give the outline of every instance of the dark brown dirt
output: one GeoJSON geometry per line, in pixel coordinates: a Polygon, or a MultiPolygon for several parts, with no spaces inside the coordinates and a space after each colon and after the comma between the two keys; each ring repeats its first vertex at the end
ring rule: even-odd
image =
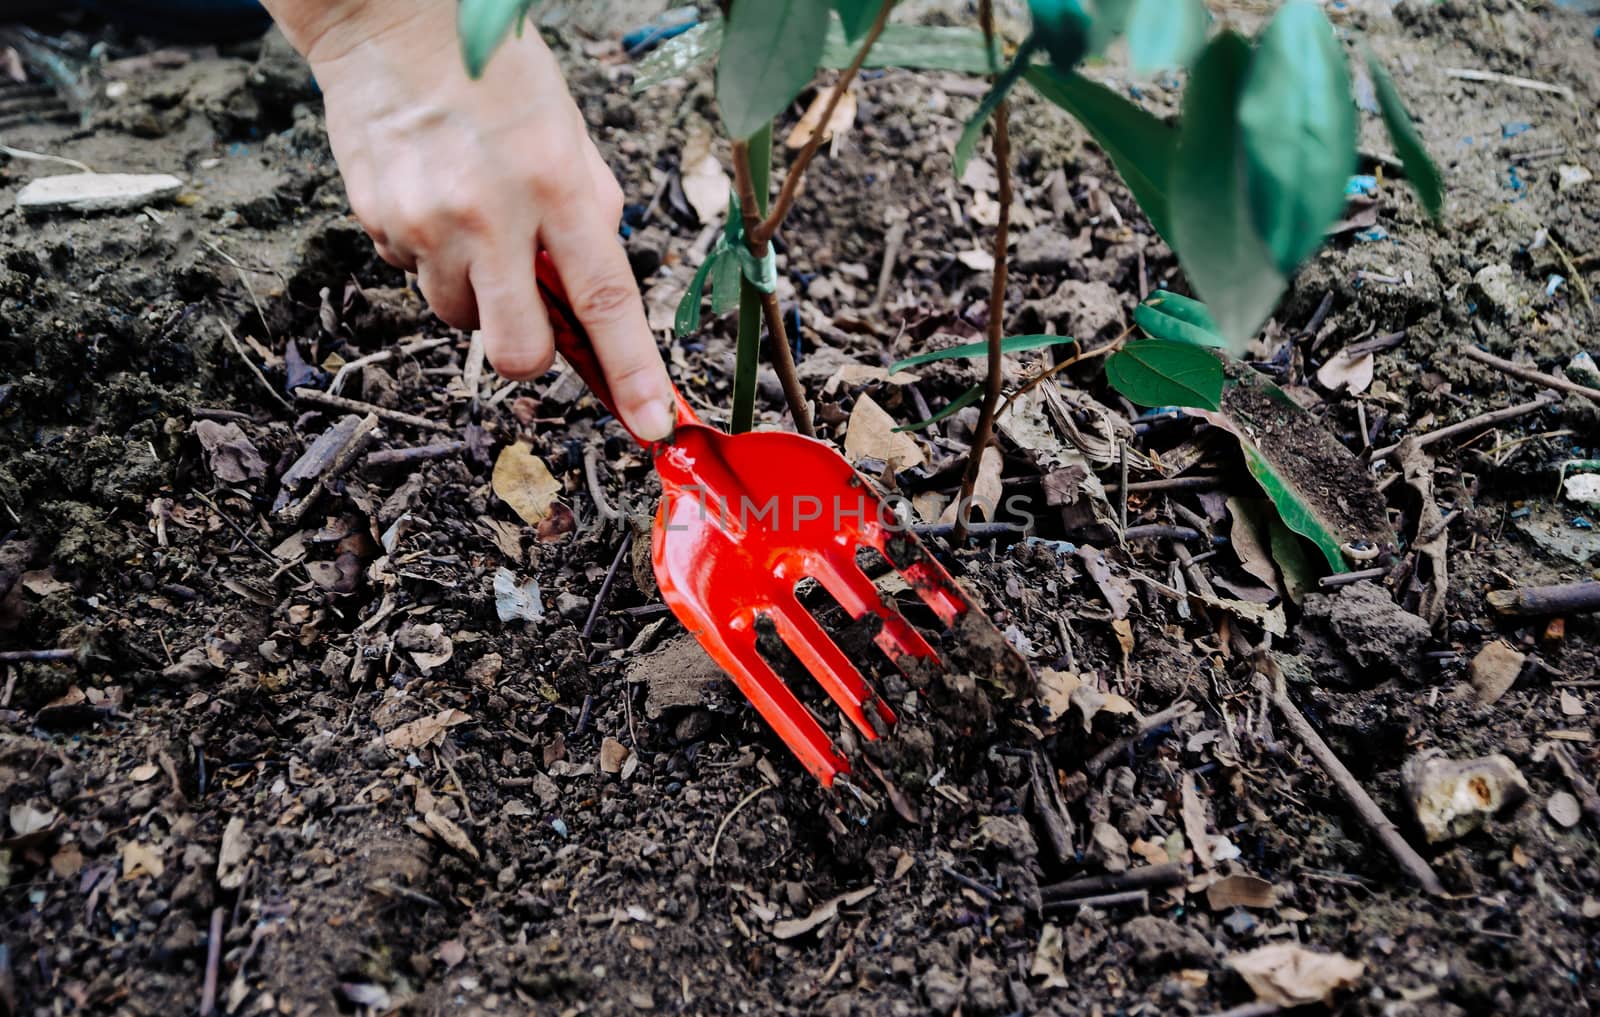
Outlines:
{"type": "MultiPolygon", "coordinates": [[[[1592,816],[1560,826],[1546,805],[1569,786],[1547,749],[1558,738],[1594,774],[1596,621],[1500,623],[1483,603],[1487,589],[1585,578],[1594,564],[1555,557],[1516,527],[1536,521],[1570,537],[1579,507],[1552,501],[1558,464],[1600,446],[1596,414],[1573,403],[1435,451],[1435,490],[1451,521],[1446,619],[1423,638],[1365,601],[1409,580],[1290,612],[1278,656],[1300,709],[1446,881],[1451,897],[1427,898],[1382,849],[1258,693],[1239,648],[1262,633],[1158,593],[1179,571],[1165,539],[1120,547],[1083,501],[1038,511],[1038,540],[940,554],[1045,680],[1035,697],[1008,701],[970,672],[888,691],[904,722],[892,741],[856,744],[855,789],[820,790],[727,687],[707,695],[704,664],[649,588],[621,566],[586,640],[583,630],[622,540],[588,495],[584,449],[603,450],[600,481],[612,503],[649,512],[655,490],[647,462],[578,390],[558,379],[469,394],[460,380],[469,343],[431,318],[350,217],[308,78],[278,43],[168,54],[79,25],[71,44],[112,43],[106,77],[128,87],[88,123],[7,129],[4,143],[113,170],[179,172],[189,182],[178,203],[146,212],[25,219],[11,208],[18,187],[57,166],[11,159],[0,169],[0,651],[68,647],[75,659],[0,666],[0,1014],[195,1012],[219,922],[218,1007],[228,1012],[852,1013],[1213,1013],[1255,998],[1225,959],[1264,943],[1290,941],[1363,961],[1361,985],[1333,998],[1347,1014],[1589,1013],[1599,1006],[1600,858],[1592,816]],[[461,439],[462,452],[397,470],[358,467],[296,528],[272,519],[281,475],[336,415],[280,405],[289,371],[319,372],[418,334],[452,341],[366,369],[344,394],[446,423],[449,435],[385,424],[381,448],[461,439]],[[1531,801],[1458,840],[1427,848],[1406,816],[1400,770],[1423,748],[1461,759],[1504,752],[1528,779],[1531,801]],[[1140,866],[1163,854],[1195,864],[1194,888],[1086,908],[1046,903],[1040,886],[1113,867],[1119,838],[1140,866]],[[494,455],[519,435],[551,466],[571,511],[535,535],[491,491],[494,455]],[[1278,888],[1271,907],[1210,907],[1196,835],[1224,854],[1213,874],[1251,874],[1278,888]],[[1480,704],[1466,680],[1467,661],[1499,637],[1531,658],[1503,699],[1480,704]],[[498,568],[540,585],[542,620],[501,621],[493,584],[498,568]],[[192,427],[201,418],[235,422],[258,454],[211,457],[192,427]],[[1113,695],[1148,716],[1186,699],[1197,709],[1140,737],[1113,695]],[[1062,540],[1110,548],[1102,582],[1062,540]],[[1085,682],[1063,706],[1061,671],[1085,682]]],[[[1596,181],[1561,191],[1559,165],[1600,166],[1594,143],[1600,77],[1595,21],[1536,3],[1345,4],[1333,16],[1393,66],[1451,189],[1442,229],[1391,179],[1379,186],[1379,241],[1340,237],[1303,272],[1268,332],[1267,359],[1334,294],[1322,339],[1268,365],[1325,432],[1354,453],[1531,397],[1533,388],[1458,357],[1462,341],[1552,367],[1593,344],[1595,315],[1576,283],[1600,287],[1596,181]],[[1405,329],[1360,399],[1316,390],[1313,369],[1346,343],[1405,329]],[[1570,87],[1575,97],[1449,77],[1446,67],[1494,70],[1570,87]]],[[[949,151],[977,90],[955,76],[882,73],[861,83],[858,122],[810,180],[783,239],[783,298],[801,317],[802,368],[815,395],[840,371],[981,335],[989,279],[956,257],[989,245],[984,179],[950,180],[949,151]],[[902,216],[909,226],[883,307],[871,309],[885,238],[902,216]]],[[[1115,336],[1143,292],[1183,280],[1099,152],[1061,116],[1028,98],[1013,112],[1019,200],[1011,330],[1115,336]]],[[[696,267],[701,229],[671,183],[688,136],[715,122],[705,74],[629,99],[630,65],[611,43],[568,34],[573,88],[635,207],[628,245],[659,323],[696,267]]],[[[906,384],[843,379],[820,401],[818,418],[836,439],[862,391],[904,423],[960,394],[975,369],[950,362],[906,384]]],[[[727,403],[732,349],[725,320],[665,350],[688,397],[715,417],[727,403]]],[[[1227,444],[1187,420],[1141,422],[1136,447],[1223,473],[1227,494],[1256,495],[1227,444]]],[[[953,493],[971,421],[963,414],[923,435],[931,463],[893,479],[908,498],[953,493]]],[[[1220,492],[1130,496],[1128,523],[1187,523],[1174,505],[1226,535],[1220,492]]],[[[1035,452],[1006,445],[1006,493],[1041,491],[1035,452]]],[[[1251,582],[1222,544],[1199,567],[1241,589],[1251,582]]],[[[1160,82],[1137,89],[1152,110],[1170,113],[1177,91],[1160,82]]],[[[1116,464],[1079,456],[1068,467],[1116,484],[1116,464]]],[[[781,395],[764,383],[763,422],[781,427],[781,395]]],[[[1093,371],[1069,379],[1120,412],[1093,371]]],[[[1337,476],[1358,466],[1335,453],[1313,467],[1337,476]]],[[[1215,7],[1248,26],[1255,4],[1215,7]]],[[[1074,422],[1099,436],[1091,405],[1074,422]]],[[[1363,138],[1386,147],[1370,114],[1363,138]]]]}

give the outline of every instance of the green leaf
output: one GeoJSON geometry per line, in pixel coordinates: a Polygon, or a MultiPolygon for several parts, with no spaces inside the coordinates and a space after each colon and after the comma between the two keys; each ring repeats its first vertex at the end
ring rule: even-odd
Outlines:
{"type": "Polygon", "coordinates": [[[1223,348],[1227,345],[1205,305],[1188,297],[1157,289],[1146,301],[1135,307],[1134,322],[1152,338],[1172,340],[1212,348],[1223,348]]]}
{"type": "Polygon", "coordinates": [[[1109,383],[1131,401],[1142,406],[1185,406],[1215,410],[1219,408],[1224,376],[1221,363],[1216,355],[1190,343],[1158,339],[1151,339],[1129,343],[1108,358],[1105,369],[1109,383]]]}
{"type": "Polygon", "coordinates": [[[527,12],[535,0],[460,0],[457,13],[457,29],[464,62],[470,76],[476,80],[482,75],[490,58],[514,26],[527,12]]]}
{"type": "Polygon", "coordinates": [[[1346,203],[1345,187],[1356,166],[1357,116],[1343,50],[1317,0],[1290,0],[1282,6],[1262,34],[1246,73],[1238,103],[1238,121],[1246,168],[1246,182],[1254,221],[1283,275],[1290,275],[1298,264],[1322,245],[1328,228],[1340,219],[1346,203]]]}
{"type": "Polygon", "coordinates": [[[737,273],[737,260],[723,250],[707,257],[695,274],[686,292],[680,301],[675,313],[674,330],[676,338],[681,339],[699,330],[701,318],[701,307],[704,285],[709,274],[721,261],[733,261],[737,273]]]}
{"type": "Polygon", "coordinates": [[[1078,120],[1110,158],[1157,232],[1172,243],[1168,188],[1178,144],[1178,131],[1117,93],[1074,72],[1064,74],[1046,65],[1033,65],[1024,73],[1028,81],[1046,98],[1078,120]]]}
{"type": "Polygon", "coordinates": [[[929,418],[915,423],[894,428],[895,432],[906,432],[919,431],[941,421],[966,407],[979,401],[985,393],[985,384],[975,384],[949,404],[929,418]]]}
{"type": "Polygon", "coordinates": [[[718,62],[716,96],[728,135],[737,140],[747,139],[780,113],[811,80],[821,58],[830,22],[828,0],[733,0],[718,62]]]}
{"type": "MultiPolygon", "coordinates": [[[[986,340],[915,355],[896,362],[888,369],[891,374],[910,367],[941,360],[973,357],[987,355],[988,347],[986,340]]],[[[1056,335],[1025,335],[1002,338],[1001,351],[1006,354],[1076,342],[1075,338],[1056,335]]]]}
{"type": "Polygon", "coordinates": [[[847,40],[854,41],[861,39],[871,27],[882,4],[877,0],[832,0],[832,6],[839,15],[847,40]]]}
{"type": "Polygon", "coordinates": [[[1436,223],[1441,221],[1443,209],[1443,187],[1440,172],[1428,153],[1395,85],[1387,71],[1370,51],[1365,55],[1384,121],[1391,139],[1403,164],[1407,179],[1430,216],[1436,223]]]}
{"type": "MultiPolygon", "coordinates": [[[[892,67],[927,70],[940,70],[974,74],[988,74],[1000,63],[999,48],[987,46],[982,31],[974,27],[956,27],[889,24],[878,38],[862,66],[869,68],[892,67]]],[[[830,25],[820,65],[833,70],[847,67],[855,57],[858,47],[849,42],[842,27],[836,22],[830,25]]]]}
{"type": "Polygon", "coordinates": [[[1244,184],[1236,104],[1250,56],[1248,44],[1234,32],[1225,32],[1211,42],[1194,68],[1183,101],[1182,124],[1171,172],[1170,202],[1171,233],[1167,235],[1193,287],[1208,306],[1231,351],[1238,354],[1268,316],[1288,283],[1253,224],[1244,184]]]}
{"type": "Polygon", "coordinates": [[[1027,0],[1033,24],[1033,35],[1049,54],[1054,67],[1062,72],[1070,71],[1090,50],[1094,26],[1092,17],[1079,0],[1027,0]]]}
{"type": "Polygon", "coordinates": [[[721,18],[712,18],[661,44],[638,62],[630,92],[637,94],[675,77],[680,77],[709,62],[717,53],[722,43],[724,27],[721,18]]]}
{"type": "Polygon", "coordinates": [[[738,257],[733,252],[724,252],[718,259],[711,276],[712,288],[712,310],[714,314],[720,315],[739,305],[740,293],[739,281],[743,275],[738,257]]]}
{"type": "Polygon", "coordinates": [[[1134,0],[1126,16],[1126,33],[1132,72],[1145,75],[1164,70],[1188,67],[1204,46],[1210,19],[1203,0],[1134,0]]]}
{"type": "Polygon", "coordinates": [[[981,136],[984,126],[1027,68],[1034,49],[1034,40],[1031,36],[1019,49],[1010,64],[997,78],[990,90],[981,101],[977,110],[965,123],[954,152],[954,171],[957,178],[961,178],[981,136]]]}

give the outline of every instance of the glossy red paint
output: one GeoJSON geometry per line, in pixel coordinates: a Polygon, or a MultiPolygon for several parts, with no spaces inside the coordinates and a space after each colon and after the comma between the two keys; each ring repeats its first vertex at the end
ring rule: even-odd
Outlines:
{"type": "MultiPolygon", "coordinates": [[[[908,656],[940,661],[935,649],[883,597],[855,560],[858,548],[871,547],[897,568],[915,591],[948,627],[976,607],[863,477],[825,443],[791,433],[763,432],[731,436],[702,423],[677,393],[677,429],[669,441],[649,446],[664,489],[652,534],[654,571],[665,602],[813,775],[827,787],[851,767],[817,717],[801,702],[758,650],[758,625],[764,618],[866,740],[895,721],[894,713],[795,595],[796,582],[808,577],[817,581],[856,620],[875,614],[882,622],[875,641],[892,661],[908,656]]],[[[557,349],[609,409],[615,409],[592,345],[569,307],[552,263],[541,253],[538,263],[539,286],[551,313],[557,349]]]]}

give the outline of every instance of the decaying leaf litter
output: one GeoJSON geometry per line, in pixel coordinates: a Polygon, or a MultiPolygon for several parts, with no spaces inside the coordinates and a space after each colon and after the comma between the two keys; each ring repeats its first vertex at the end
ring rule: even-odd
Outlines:
{"type": "MultiPolygon", "coordinates": [[[[210,967],[223,1009],[426,1006],[449,999],[500,1007],[867,1012],[1212,1012],[1243,1004],[1566,1013],[1588,1006],[1596,905],[1592,601],[1534,590],[1589,577],[1585,507],[1557,499],[1561,464],[1584,457],[1596,418],[1585,394],[1508,376],[1459,354],[1470,343],[1548,371],[1582,351],[1590,328],[1569,261],[1592,278],[1597,229],[1568,165],[1592,164],[1592,18],[1448,4],[1353,13],[1393,67],[1451,189],[1444,230],[1434,233],[1411,195],[1374,173],[1382,239],[1346,235],[1302,273],[1257,356],[1309,415],[1249,421],[1246,437],[1269,458],[1273,424],[1329,434],[1352,458],[1269,462],[1331,537],[1298,546],[1238,499],[1273,499],[1227,429],[1157,413],[1136,419],[1104,389],[1043,386],[1001,426],[1000,493],[1031,495],[1040,542],[991,541],[954,559],[1042,678],[1035,704],[1006,705],[980,685],[944,687],[850,802],[824,797],[682,643],[637,568],[628,516],[651,505],[647,466],[566,377],[512,387],[473,365],[469,342],[432,322],[347,217],[304,76],[273,46],[218,55],[123,50],[128,88],[89,128],[23,127],[13,144],[115,171],[184,173],[177,203],[93,217],[6,217],[0,638],[4,638],[5,971],[25,1013],[54,997],[101,1009],[199,1003],[210,967]],[[495,496],[495,464],[522,439],[549,475],[533,526],[495,496]],[[1393,538],[1349,531],[1340,496],[1357,490],[1366,448],[1393,538]],[[1316,384],[1337,352],[1398,333],[1366,386],[1316,384]],[[355,407],[294,396],[327,389],[343,363],[421,336],[453,340],[366,366],[341,387],[355,407]],[[289,468],[331,432],[314,482],[285,490],[289,468]],[[1503,81],[1506,74],[1574,89],[1581,102],[1503,81]],[[294,524],[273,509],[279,494],[314,499],[294,524]],[[1338,585],[1319,583],[1330,548],[1346,559],[1338,585]],[[1246,569],[1229,535],[1248,525],[1255,557],[1246,569]],[[1509,409],[1521,414],[1437,435],[1452,425],[1509,409]]],[[[947,184],[916,169],[947,154],[975,98],[964,81],[885,74],[859,83],[855,124],[834,126],[833,163],[808,178],[782,275],[822,433],[844,445],[858,408],[909,425],[968,389],[977,372],[957,359],[888,375],[892,360],[981,338],[988,279],[959,253],[986,248],[993,174],[947,184]],[[883,238],[906,224],[888,273],[883,238]]],[[[1127,328],[1140,297],[1183,280],[1090,143],[1061,158],[1062,120],[1019,99],[1012,330],[1110,340],[1127,328]]],[[[696,78],[635,100],[609,32],[569,25],[575,87],[630,195],[660,196],[632,214],[629,249],[664,330],[706,242],[678,156],[710,114],[710,83],[696,78]]],[[[970,427],[966,410],[913,435],[914,468],[892,428],[866,427],[921,520],[936,525],[958,480],[970,427]]],[[[725,405],[732,346],[726,322],[669,351],[690,399],[725,405]]],[[[1019,382],[1049,360],[1025,352],[1007,362],[1019,382]]],[[[17,190],[41,167],[11,160],[3,183],[17,190]]],[[[783,395],[766,385],[763,410],[776,425],[783,395]]]]}

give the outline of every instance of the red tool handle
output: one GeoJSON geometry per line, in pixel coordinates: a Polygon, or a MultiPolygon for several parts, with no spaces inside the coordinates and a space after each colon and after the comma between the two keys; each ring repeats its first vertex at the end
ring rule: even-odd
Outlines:
{"type": "MultiPolygon", "coordinates": [[[[556,348],[610,413],[619,420],[639,444],[648,447],[652,444],[639,438],[619,413],[592,342],[571,306],[554,265],[547,252],[540,251],[536,260],[536,275],[538,286],[549,313],[556,348]]],[[[701,423],[674,385],[673,390],[678,426],[701,423]]]]}

